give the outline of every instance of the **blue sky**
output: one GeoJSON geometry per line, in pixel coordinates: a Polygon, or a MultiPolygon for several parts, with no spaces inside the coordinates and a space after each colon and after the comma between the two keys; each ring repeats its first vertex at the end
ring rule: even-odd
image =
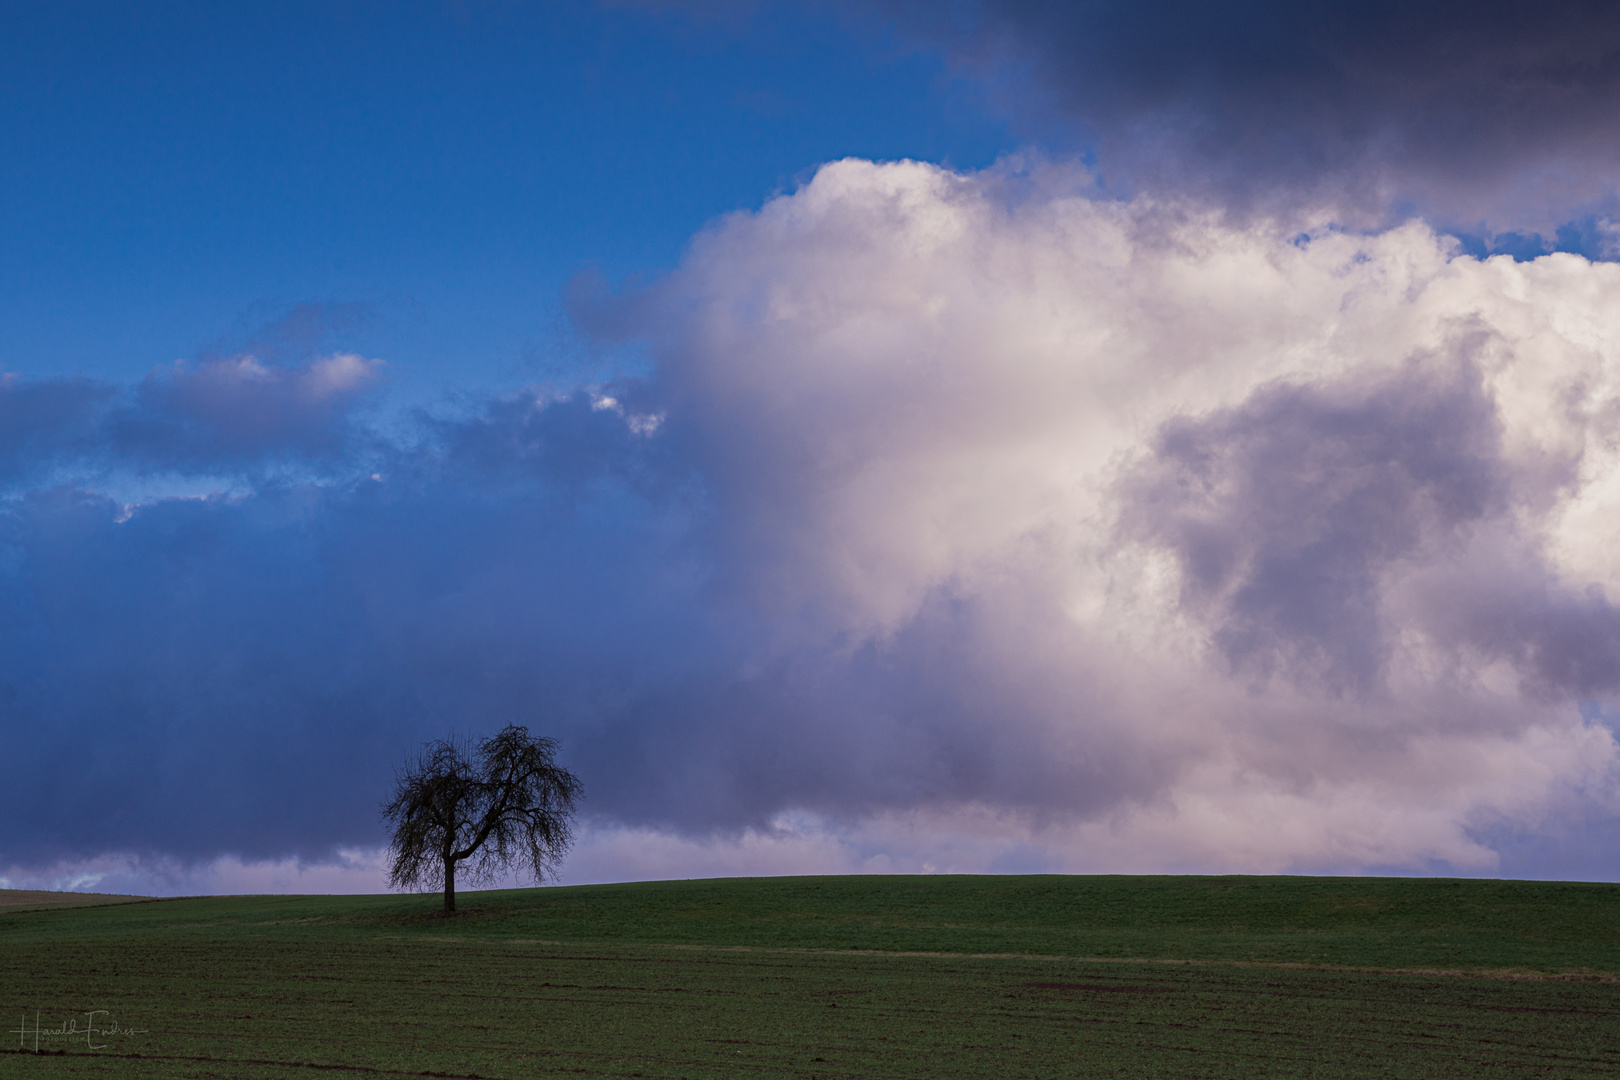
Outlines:
{"type": "Polygon", "coordinates": [[[416,395],[523,382],[573,363],[559,297],[569,277],[591,266],[615,280],[672,268],[692,234],[720,214],[756,206],[833,157],[920,158],[977,169],[1016,145],[1004,121],[949,75],[939,51],[904,43],[879,24],[858,30],[824,12],[767,11],[725,18],[566,2],[527,4],[100,5],[14,5],[8,12],[0,88],[6,200],[0,285],[4,367],[33,377],[74,373],[136,379],[154,365],[239,346],[301,304],[337,306],[331,343],[388,355],[391,382],[416,395]]]}
{"type": "Polygon", "coordinates": [[[381,888],[381,804],[398,763],[425,739],[522,723],[556,737],[587,793],[567,880],[790,872],[1392,872],[1613,879],[1620,870],[1620,555],[1620,19],[1604,4],[1191,3],[581,3],[10,5],[0,29],[0,734],[1,884],[170,892],[381,888]]]}

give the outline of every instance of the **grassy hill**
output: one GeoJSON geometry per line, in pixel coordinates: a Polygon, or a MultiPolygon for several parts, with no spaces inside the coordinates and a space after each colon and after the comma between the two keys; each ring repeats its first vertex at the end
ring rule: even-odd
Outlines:
{"type": "Polygon", "coordinates": [[[22,1020],[0,1065],[3,1076],[107,1075],[154,1076],[392,1075],[855,1076],[1603,1076],[1620,1074],[1620,885],[1434,879],[1018,876],[782,878],[682,881],[462,894],[460,916],[440,918],[435,896],[193,898],[0,913],[0,1010],[22,1020]],[[64,1031],[31,1054],[30,1023],[88,1025],[92,1008],[137,1031],[83,1039],[64,1031]]]}

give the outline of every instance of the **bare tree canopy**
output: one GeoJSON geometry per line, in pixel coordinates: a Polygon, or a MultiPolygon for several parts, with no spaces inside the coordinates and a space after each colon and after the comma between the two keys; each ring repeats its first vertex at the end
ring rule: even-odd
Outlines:
{"type": "Polygon", "coordinates": [[[474,746],[466,740],[437,740],[426,744],[418,756],[396,775],[396,794],[383,808],[383,817],[392,827],[390,884],[397,888],[444,888],[444,912],[454,913],[457,870],[470,882],[485,882],[511,866],[532,872],[537,883],[554,872],[572,841],[571,820],[582,789],[578,778],[555,763],[556,739],[531,736],[525,726],[510,725],[474,746]]]}

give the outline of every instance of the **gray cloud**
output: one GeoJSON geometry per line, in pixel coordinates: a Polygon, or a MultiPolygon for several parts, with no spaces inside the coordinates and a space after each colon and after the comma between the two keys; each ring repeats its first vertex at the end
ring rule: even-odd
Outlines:
{"type": "Polygon", "coordinates": [[[1545,497],[1544,476],[1516,477],[1504,453],[1497,410],[1463,344],[1450,357],[1416,362],[1390,379],[1263,387],[1236,408],[1168,421],[1127,481],[1126,534],[1174,551],[1182,570],[1182,604],[1210,622],[1212,644],[1234,673],[1262,684],[1274,676],[1362,698],[1387,698],[1392,692],[1387,670],[1402,637],[1418,631],[1459,672],[1504,660],[1517,673],[1523,692],[1543,700],[1598,699],[1620,688],[1620,614],[1597,583],[1572,588],[1549,566],[1536,533],[1525,535],[1517,520],[1545,497]]]}
{"type": "Polygon", "coordinates": [[[26,475],[48,467],[65,456],[77,455],[93,448],[98,439],[98,419],[119,394],[117,388],[86,379],[67,379],[28,383],[11,374],[0,378],[0,481],[26,475]]]}
{"type": "Polygon", "coordinates": [[[287,463],[306,465],[353,455],[360,432],[352,420],[353,409],[377,388],[381,362],[343,353],[289,365],[267,364],[247,353],[155,370],[132,388],[80,378],[33,381],[10,375],[0,381],[0,478],[27,483],[50,477],[61,468],[82,479],[87,469],[131,468],[179,473],[217,472],[287,463]]]}
{"type": "Polygon", "coordinates": [[[1233,668],[1263,679],[1280,669],[1339,691],[1366,694],[1383,690],[1383,670],[1395,628],[1381,609],[1386,575],[1401,560],[1445,558],[1467,527],[1510,507],[1495,410],[1472,364],[1457,359],[1433,371],[1418,365],[1376,385],[1279,385],[1263,388],[1234,409],[1169,421],[1156,439],[1152,458],[1131,478],[1126,520],[1132,532],[1175,550],[1184,570],[1183,603],[1213,620],[1213,643],[1233,668]]]}
{"type": "Polygon", "coordinates": [[[279,456],[312,459],[342,452],[351,430],[347,419],[357,399],[375,386],[380,362],[340,353],[295,367],[267,366],[251,355],[216,358],[195,366],[176,364],[172,369],[152,372],[137,387],[133,404],[106,417],[107,434],[117,453],[148,458],[174,468],[217,467],[219,463],[279,456]]]}

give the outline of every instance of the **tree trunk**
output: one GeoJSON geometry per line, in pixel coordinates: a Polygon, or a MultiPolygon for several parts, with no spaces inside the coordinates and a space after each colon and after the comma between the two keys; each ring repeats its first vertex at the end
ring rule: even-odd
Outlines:
{"type": "Polygon", "coordinates": [[[444,876],[444,914],[455,914],[455,871],[456,861],[452,858],[446,858],[444,876]]]}

